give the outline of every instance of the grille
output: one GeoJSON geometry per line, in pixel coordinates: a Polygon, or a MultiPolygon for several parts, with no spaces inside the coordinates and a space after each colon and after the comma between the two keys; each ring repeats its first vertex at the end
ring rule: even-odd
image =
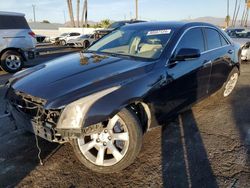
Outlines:
{"type": "Polygon", "coordinates": [[[16,91],[11,88],[10,88],[7,93],[7,98],[11,104],[13,106],[18,110],[24,113],[33,119],[36,117],[40,117],[43,113],[43,107],[46,102],[45,100],[26,94],[22,92],[16,91]]]}

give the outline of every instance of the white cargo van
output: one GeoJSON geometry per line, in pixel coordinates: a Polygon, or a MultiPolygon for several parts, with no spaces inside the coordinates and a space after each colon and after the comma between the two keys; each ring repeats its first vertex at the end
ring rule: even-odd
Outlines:
{"type": "Polygon", "coordinates": [[[35,35],[30,28],[23,14],[19,13],[8,12],[4,12],[0,11],[0,62],[1,68],[5,71],[10,73],[14,73],[22,69],[24,62],[35,58],[36,53],[35,50],[36,42],[35,35]]]}

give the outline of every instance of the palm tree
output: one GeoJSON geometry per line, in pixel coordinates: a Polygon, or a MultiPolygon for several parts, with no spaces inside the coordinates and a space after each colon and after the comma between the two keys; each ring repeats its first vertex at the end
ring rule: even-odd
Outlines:
{"type": "Polygon", "coordinates": [[[108,28],[106,27],[110,26],[111,22],[109,19],[104,19],[106,20],[102,20],[100,23],[101,27],[104,28],[108,28]]]}
{"type": "Polygon", "coordinates": [[[81,26],[79,24],[79,12],[80,4],[80,0],[77,0],[77,27],[81,26]]]}
{"type": "Polygon", "coordinates": [[[81,22],[81,26],[85,25],[83,26],[87,27],[87,18],[88,10],[87,12],[88,8],[88,4],[87,0],[84,0],[83,9],[81,22]]]}
{"type": "Polygon", "coordinates": [[[235,17],[233,26],[234,25],[235,26],[237,21],[238,15],[240,8],[241,4],[239,3],[237,11],[235,17]]]}
{"type": "Polygon", "coordinates": [[[228,28],[230,21],[230,19],[231,19],[229,15],[227,15],[225,19],[225,21],[227,25],[228,28]]]}
{"type": "Polygon", "coordinates": [[[232,21],[231,25],[234,26],[234,23],[237,9],[238,1],[239,0],[236,0],[235,3],[234,12],[232,21]]]}
{"type": "Polygon", "coordinates": [[[74,18],[72,4],[72,0],[67,0],[68,10],[70,18],[71,24],[74,28],[75,27],[75,23],[74,18]]]}

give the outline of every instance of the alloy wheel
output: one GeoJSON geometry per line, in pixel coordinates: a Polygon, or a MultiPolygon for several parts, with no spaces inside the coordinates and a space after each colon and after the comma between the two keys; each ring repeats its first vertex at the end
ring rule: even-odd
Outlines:
{"type": "Polygon", "coordinates": [[[230,78],[225,87],[224,94],[223,93],[224,97],[225,97],[229,96],[232,92],[234,89],[237,83],[239,75],[237,74],[239,73],[234,73],[230,78]]]}
{"type": "Polygon", "coordinates": [[[11,55],[7,56],[7,57],[5,61],[7,67],[12,70],[16,70],[19,69],[22,63],[21,62],[21,58],[19,56],[15,55],[11,55]]]}
{"type": "Polygon", "coordinates": [[[79,148],[81,152],[85,157],[88,160],[92,163],[99,166],[111,166],[116,164],[123,159],[126,154],[129,147],[129,134],[127,126],[124,122],[119,116],[120,115],[116,115],[108,121],[107,125],[101,132],[88,136],[84,136],[80,137],[77,141],[79,148]]]}

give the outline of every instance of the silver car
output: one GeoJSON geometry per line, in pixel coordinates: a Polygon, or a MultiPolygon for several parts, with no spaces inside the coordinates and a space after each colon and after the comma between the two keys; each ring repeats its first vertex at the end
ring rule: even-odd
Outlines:
{"type": "Polygon", "coordinates": [[[84,49],[90,46],[95,40],[95,38],[93,34],[85,34],[83,35],[82,35],[79,37],[78,38],[69,40],[68,43],[69,45],[73,45],[75,47],[83,47],[84,49]]]}
{"type": "Polygon", "coordinates": [[[0,11],[0,62],[1,68],[5,71],[10,73],[14,73],[22,69],[24,62],[35,58],[36,53],[35,52],[36,40],[35,35],[30,28],[23,14],[19,13],[8,12],[4,12],[0,11]]]}

